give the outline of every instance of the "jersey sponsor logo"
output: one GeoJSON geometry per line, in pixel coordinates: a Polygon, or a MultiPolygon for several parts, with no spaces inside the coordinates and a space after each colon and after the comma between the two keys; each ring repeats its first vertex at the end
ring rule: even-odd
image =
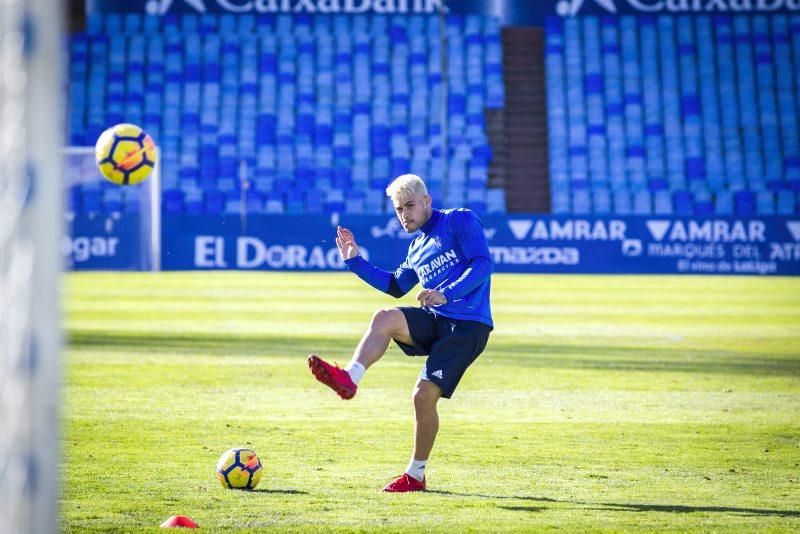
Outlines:
{"type": "Polygon", "coordinates": [[[429,262],[418,267],[416,271],[418,276],[423,284],[433,278],[445,271],[459,262],[458,256],[454,249],[452,249],[437,256],[429,262]]]}

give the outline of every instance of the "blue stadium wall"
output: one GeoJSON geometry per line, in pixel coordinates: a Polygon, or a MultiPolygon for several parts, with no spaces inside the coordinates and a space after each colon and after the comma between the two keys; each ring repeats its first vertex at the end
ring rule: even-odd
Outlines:
{"type": "MultiPolygon", "coordinates": [[[[518,215],[484,215],[482,220],[497,272],[528,273],[642,273],[776,275],[800,275],[800,220],[772,217],[742,219],[730,218],[595,217],[518,215]]],[[[221,269],[301,271],[334,271],[344,269],[334,242],[336,226],[340,224],[352,229],[364,255],[377,266],[393,271],[404,258],[411,236],[404,232],[395,217],[370,215],[261,215],[244,218],[231,216],[181,215],[164,215],[162,238],[162,268],[166,270],[217,270],[221,269]]],[[[102,219],[79,215],[72,223],[72,237],[64,240],[62,250],[71,268],[77,270],[105,269],[140,270],[139,243],[136,215],[125,215],[110,226],[102,219]]]]}
{"type": "MultiPolygon", "coordinates": [[[[605,217],[493,214],[482,217],[497,272],[534,273],[663,273],[766,275],[800,275],[800,221],[781,217],[741,218],[681,218],[650,216],[605,217]]],[[[168,270],[214,270],[218,269],[332,271],[344,269],[333,240],[337,224],[352,228],[364,253],[375,265],[393,270],[405,256],[410,237],[402,231],[397,220],[389,215],[305,215],[205,216],[181,214],[163,216],[162,268],[168,270]]],[[[800,13],[800,0],[561,0],[534,2],[523,0],[152,0],[87,0],[87,12],[130,12],[156,14],[209,13],[323,13],[433,13],[444,7],[451,13],[478,13],[497,17],[503,25],[543,25],[547,16],[650,14],[771,13],[800,13]]],[[[124,214],[110,226],[101,218],[79,215],[72,221],[71,236],[62,241],[62,251],[71,269],[140,269],[139,248],[136,214],[124,214]]]]}

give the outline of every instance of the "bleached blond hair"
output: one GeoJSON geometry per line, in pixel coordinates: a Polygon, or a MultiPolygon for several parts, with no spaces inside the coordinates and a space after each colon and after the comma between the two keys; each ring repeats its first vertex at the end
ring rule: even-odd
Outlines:
{"type": "Polygon", "coordinates": [[[426,186],[422,179],[418,176],[413,174],[405,174],[396,178],[386,189],[387,196],[393,199],[403,196],[416,195],[420,195],[424,196],[428,194],[426,186]]]}

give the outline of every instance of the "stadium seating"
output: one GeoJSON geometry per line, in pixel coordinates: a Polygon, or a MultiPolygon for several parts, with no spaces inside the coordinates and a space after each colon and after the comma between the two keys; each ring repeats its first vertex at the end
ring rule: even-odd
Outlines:
{"type": "MultiPolygon", "coordinates": [[[[158,17],[108,14],[90,16],[86,31],[70,37],[68,142],[73,145],[92,145],[101,131],[118,121],[141,124],[160,146],[164,211],[168,213],[355,213],[386,213],[383,189],[394,176],[411,171],[425,178],[439,207],[468,206],[480,212],[505,212],[504,191],[487,187],[491,151],[486,134],[484,109],[503,107],[502,54],[497,19],[475,16],[448,16],[443,29],[438,16],[187,15],[158,17]],[[442,31],[447,34],[447,94],[443,96],[442,31]],[[447,132],[442,125],[443,101],[447,110],[447,132]],[[449,154],[442,154],[442,140],[446,132],[449,154]]],[[[75,196],[75,206],[96,209],[122,209],[123,198],[75,196]]]]}
{"type": "Polygon", "coordinates": [[[715,16],[646,16],[550,18],[545,29],[552,208],[555,213],[694,215],[800,215],[800,122],[798,118],[800,70],[800,16],[772,15],[715,16]]]}

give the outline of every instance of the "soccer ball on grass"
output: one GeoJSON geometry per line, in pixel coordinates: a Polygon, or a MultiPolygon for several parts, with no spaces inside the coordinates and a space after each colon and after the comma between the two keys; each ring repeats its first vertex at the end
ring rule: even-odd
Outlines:
{"type": "Polygon", "coordinates": [[[262,464],[255,452],[249,449],[241,448],[232,448],[223,453],[216,466],[216,470],[215,475],[223,486],[229,489],[242,489],[253,490],[258,484],[262,474],[262,464]]]}
{"type": "Polygon", "coordinates": [[[95,148],[96,161],[100,171],[105,178],[118,185],[135,185],[145,180],[151,173],[155,165],[156,159],[155,143],[151,137],[138,126],[132,124],[122,123],[105,130],[98,139],[95,148]]]}

